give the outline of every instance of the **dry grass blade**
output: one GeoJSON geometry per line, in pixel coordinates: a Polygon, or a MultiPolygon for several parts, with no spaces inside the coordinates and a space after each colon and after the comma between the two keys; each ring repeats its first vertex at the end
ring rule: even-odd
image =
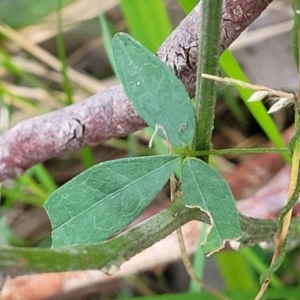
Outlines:
{"type": "MultiPolygon", "coordinates": [[[[65,7],[61,11],[63,20],[62,27],[63,31],[67,31],[78,25],[79,21],[80,22],[86,21],[95,17],[101,12],[105,12],[113,8],[118,5],[119,1],[117,0],[78,0],[65,7]]],[[[56,11],[43,19],[39,24],[31,26],[21,30],[20,34],[27,37],[33,43],[40,43],[56,35],[57,33],[57,16],[56,11]]]]}
{"type": "MultiPolygon", "coordinates": [[[[45,50],[30,41],[16,31],[12,29],[7,26],[0,25],[0,32],[5,36],[16,44],[23,49],[31,54],[56,71],[60,72],[61,68],[61,62],[54,56],[45,50]]],[[[67,73],[68,71],[68,76],[71,81],[75,84],[93,93],[98,92],[106,88],[101,83],[101,82],[91,77],[81,73],[69,67],[67,73]]]]}

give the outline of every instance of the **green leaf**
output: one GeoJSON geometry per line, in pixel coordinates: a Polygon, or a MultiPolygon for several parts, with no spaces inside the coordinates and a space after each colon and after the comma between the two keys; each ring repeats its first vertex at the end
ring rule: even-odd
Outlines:
{"type": "Polygon", "coordinates": [[[194,135],[195,127],[195,114],[189,97],[184,87],[167,66],[144,47],[127,34],[121,33],[116,35],[113,40],[113,50],[118,73],[126,93],[129,99],[141,117],[154,129],[158,125],[162,126],[165,133],[162,136],[166,135],[171,144],[178,147],[183,147],[190,143],[194,135]]]}
{"type": "Polygon", "coordinates": [[[162,188],[171,175],[175,171],[179,164],[180,160],[177,156],[169,155],[162,155],[160,156],[128,158],[105,162],[94,166],[77,176],[53,193],[46,202],[45,207],[50,219],[52,226],[52,238],[53,246],[58,246],[98,242],[106,239],[122,229],[136,218],[146,207],[162,188]]]}
{"type": "Polygon", "coordinates": [[[239,217],[235,202],[228,185],[219,173],[218,173],[207,164],[199,159],[193,158],[188,158],[183,162],[182,169],[182,189],[184,201],[188,207],[196,207],[208,214],[211,219],[212,226],[202,246],[203,250],[206,254],[210,254],[221,249],[224,245],[225,241],[230,240],[235,240],[241,236],[239,217]]]}

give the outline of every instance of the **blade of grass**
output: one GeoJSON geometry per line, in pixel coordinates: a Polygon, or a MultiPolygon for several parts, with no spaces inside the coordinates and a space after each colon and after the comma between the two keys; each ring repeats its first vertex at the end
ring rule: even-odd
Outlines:
{"type": "Polygon", "coordinates": [[[139,0],[121,0],[120,3],[123,14],[128,26],[130,34],[136,39],[140,42],[152,52],[156,52],[159,46],[170,33],[172,29],[171,23],[167,14],[165,6],[162,0],[155,0],[147,1],[147,5],[144,5],[144,2],[139,0]]]}
{"type": "Polygon", "coordinates": [[[39,182],[40,182],[44,189],[51,193],[57,189],[58,187],[55,181],[49,172],[45,167],[43,164],[39,164],[32,167],[34,174],[39,182]]]}
{"type": "Polygon", "coordinates": [[[259,287],[258,281],[251,270],[247,261],[239,252],[231,251],[222,251],[214,255],[214,258],[222,277],[226,288],[226,290],[249,289],[254,289],[259,287]]]}
{"type": "Polygon", "coordinates": [[[112,37],[110,32],[109,25],[105,17],[105,15],[104,13],[100,13],[98,17],[101,29],[102,36],[106,53],[109,60],[111,66],[116,77],[117,75],[118,77],[117,73],[114,60],[113,57],[113,55],[111,43],[112,37]]]}
{"type": "Polygon", "coordinates": [[[83,147],[85,148],[81,148],[79,152],[80,154],[81,161],[85,169],[87,169],[91,167],[97,163],[95,159],[91,148],[89,147],[83,147]]]}
{"type": "Polygon", "coordinates": [[[178,0],[178,2],[181,6],[186,14],[188,14],[195,6],[198,2],[198,0],[178,0]]]}
{"type": "Polygon", "coordinates": [[[73,102],[72,88],[67,73],[67,69],[68,67],[66,59],[65,43],[64,42],[62,26],[62,16],[61,14],[62,0],[57,0],[57,26],[58,32],[56,42],[57,40],[57,47],[58,57],[61,62],[61,72],[63,80],[62,85],[63,83],[63,88],[66,95],[65,105],[71,105],[73,102]]]}
{"type": "MultiPolygon", "coordinates": [[[[203,223],[202,226],[201,230],[199,234],[199,237],[197,249],[195,253],[195,256],[193,261],[193,265],[194,271],[198,278],[202,279],[203,277],[204,268],[205,264],[205,255],[201,247],[206,235],[207,226],[208,225],[203,223]]],[[[196,281],[192,280],[190,282],[189,288],[189,292],[198,292],[202,290],[201,286],[196,281]]]]}
{"type": "Polygon", "coordinates": [[[18,201],[35,206],[43,207],[39,197],[35,195],[30,195],[23,192],[25,191],[14,189],[16,188],[11,189],[7,189],[2,187],[0,190],[1,194],[5,197],[4,207],[8,208],[12,207],[15,202],[18,201]]]}
{"type": "Polygon", "coordinates": [[[49,193],[42,188],[29,174],[25,173],[20,177],[20,181],[34,194],[39,197],[40,200],[38,205],[41,206],[42,206],[49,195],[49,193]]]}
{"type": "MultiPolygon", "coordinates": [[[[47,51],[35,44],[26,39],[26,38],[16,31],[0,23],[0,31],[3,36],[13,42],[19,47],[35,57],[54,70],[59,71],[61,70],[61,61],[47,51]]],[[[68,69],[68,75],[71,81],[81,88],[86,91],[95,93],[99,91],[99,88],[104,87],[102,83],[98,80],[81,72],[76,71],[76,70],[69,66],[68,69]]]]}
{"type": "Polygon", "coordinates": [[[24,72],[19,67],[15,65],[10,56],[4,50],[0,48],[0,64],[2,64],[4,68],[5,68],[10,72],[25,80],[28,83],[35,87],[41,88],[46,91],[48,92],[47,87],[40,81],[33,76],[24,72]]]}
{"type": "MultiPolygon", "coordinates": [[[[286,146],[282,138],[280,133],[271,117],[267,113],[267,111],[262,102],[258,102],[250,103],[246,101],[252,96],[252,91],[248,89],[244,89],[236,85],[236,88],[245,104],[253,116],[264,132],[270,140],[277,147],[284,147],[286,146]]],[[[223,52],[220,58],[220,65],[226,74],[226,76],[230,77],[247,82],[248,80],[238,63],[230,51],[227,50],[223,52]]],[[[283,154],[285,161],[289,164],[291,164],[291,157],[287,154],[283,154]]]]}
{"type": "MultiPolygon", "coordinates": [[[[253,268],[255,270],[260,274],[261,274],[266,271],[266,270],[268,267],[266,263],[257,255],[253,249],[249,248],[244,248],[239,250],[240,253],[247,261],[253,268]]],[[[272,287],[277,288],[283,288],[284,286],[282,282],[280,280],[276,275],[273,275],[273,276],[270,283],[272,287]]]]}
{"type": "Polygon", "coordinates": [[[128,144],[127,152],[127,156],[129,157],[133,157],[137,156],[138,152],[137,154],[137,148],[138,142],[137,138],[134,134],[130,134],[127,139],[127,146],[128,144]]]}

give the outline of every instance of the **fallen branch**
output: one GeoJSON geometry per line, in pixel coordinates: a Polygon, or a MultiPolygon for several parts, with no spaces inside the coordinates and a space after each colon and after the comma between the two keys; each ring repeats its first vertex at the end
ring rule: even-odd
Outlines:
{"type": "MultiPolygon", "coordinates": [[[[121,86],[114,86],[79,103],[47,114],[29,119],[21,122],[0,136],[0,181],[14,177],[33,165],[85,146],[91,146],[104,142],[113,137],[120,137],[142,128],[146,125],[136,113],[127,99],[121,86]]],[[[182,82],[192,97],[195,91],[196,72],[198,44],[201,40],[201,35],[198,39],[199,21],[201,17],[200,4],[190,13],[164,42],[157,54],[160,59],[170,66],[174,73],[182,82]]],[[[224,0],[223,7],[222,33],[220,47],[223,52],[240,34],[246,28],[251,24],[273,0],[224,0]]]]}

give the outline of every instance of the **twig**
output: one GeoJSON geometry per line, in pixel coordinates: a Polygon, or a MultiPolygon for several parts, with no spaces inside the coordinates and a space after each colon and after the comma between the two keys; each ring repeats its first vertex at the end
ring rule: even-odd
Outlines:
{"type": "Polygon", "coordinates": [[[295,95],[294,94],[272,89],[269,88],[264,86],[251,84],[246,82],[231,78],[225,77],[224,78],[217,76],[212,75],[203,73],[201,77],[209,79],[216,81],[221,82],[232,85],[238,85],[246,89],[251,89],[255,91],[265,91],[272,95],[276,96],[280,98],[295,99],[295,95]]]}

